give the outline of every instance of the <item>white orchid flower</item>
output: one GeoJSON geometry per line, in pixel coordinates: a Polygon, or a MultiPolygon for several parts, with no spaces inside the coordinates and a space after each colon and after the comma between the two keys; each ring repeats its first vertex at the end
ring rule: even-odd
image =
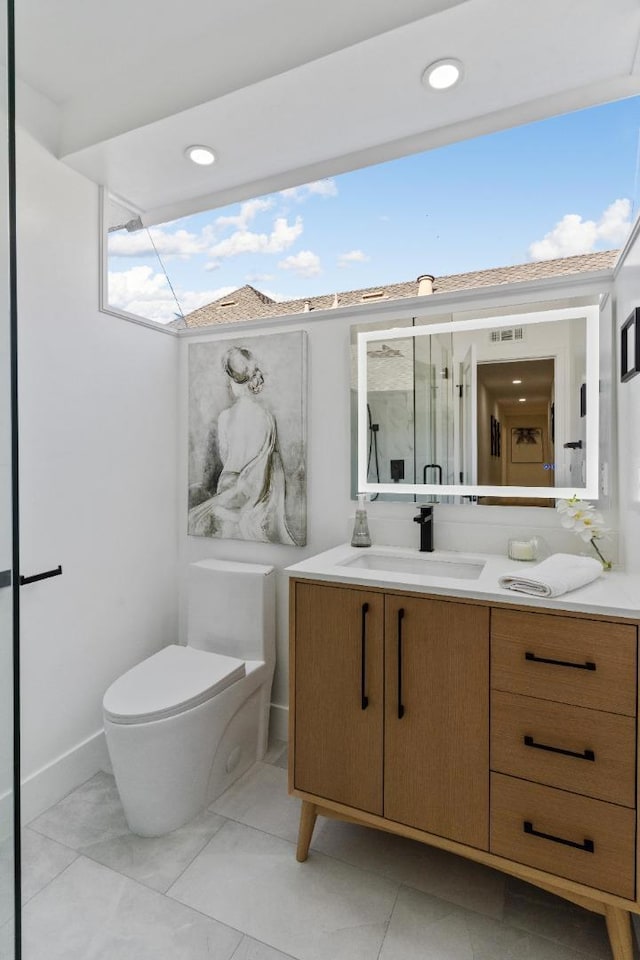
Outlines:
{"type": "Polygon", "coordinates": [[[595,541],[604,537],[608,531],[604,524],[604,519],[601,513],[595,509],[594,505],[588,502],[580,500],[577,495],[565,500],[559,500],[556,507],[557,511],[561,516],[561,523],[564,528],[573,530],[583,541],[591,544],[606,570],[612,568],[612,563],[603,557],[595,541]]]}

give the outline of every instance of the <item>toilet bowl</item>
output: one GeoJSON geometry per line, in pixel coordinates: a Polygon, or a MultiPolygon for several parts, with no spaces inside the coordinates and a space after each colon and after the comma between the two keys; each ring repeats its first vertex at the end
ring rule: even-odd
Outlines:
{"type": "Polygon", "coordinates": [[[275,662],[275,575],[272,567],[210,560],[188,565],[187,646],[170,645],[138,664],[114,682],[104,695],[103,706],[106,741],[129,829],[142,836],[158,836],[183,826],[220,795],[266,751],[271,687],[275,662]]]}

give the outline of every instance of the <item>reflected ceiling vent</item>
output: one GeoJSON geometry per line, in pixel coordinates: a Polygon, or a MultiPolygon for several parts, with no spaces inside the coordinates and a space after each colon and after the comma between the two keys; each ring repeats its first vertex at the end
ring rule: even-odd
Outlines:
{"type": "Polygon", "coordinates": [[[520,326],[516,327],[507,327],[490,330],[489,337],[491,343],[520,342],[524,340],[524,327],[520,326]]]}

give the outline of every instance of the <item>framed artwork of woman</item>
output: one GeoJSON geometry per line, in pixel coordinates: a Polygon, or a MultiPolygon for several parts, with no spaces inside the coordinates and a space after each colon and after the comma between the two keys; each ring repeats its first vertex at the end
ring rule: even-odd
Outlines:
{"type": "Polygon", "coordinates": [[[193,344],[189,345],[189,496],[188,533],[197,536],[267,542],[301,546],[306,542],[306,335],[301,332],[193,344]]]}

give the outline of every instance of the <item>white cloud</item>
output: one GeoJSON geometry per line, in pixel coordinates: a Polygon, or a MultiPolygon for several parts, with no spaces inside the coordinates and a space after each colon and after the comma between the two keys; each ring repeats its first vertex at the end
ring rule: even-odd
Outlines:
{"type": "Polygon", "coordinates": [[[155,254],[154,245],[161,256],[174,256],[185,258],[191,255],[203,252],[210,241],[210,237],[204,230],[200,236],[181,229],[172,234],[161,228],[153,228],[149,231],[144,229],[130,233],[124,232],[118,232],[111,235],[108,240],[109,256],[136,257],[141,257],[155,254]]]}
{"type": "Polygon", "coordinates": [[[322,196],[336,196],[338,193],[338,189],[333,179],[330,178],[312,182],[306,185],[306,188],[310,194],[314,194],[322,196]]]}
{"type": "Polygon", "coordinates": [[[604,212],[598,225],[599,239],[617,246],[622,245],[626,239],[631,226],[631,201],[626,198],[615,200],[604,212]]]}
{"type": "Polygon", "coordinates": [[[333,179],[330,178],[312,182],[298,187],[288,188],[280,191],[280,195],[288,199],[293,200],[299,203],[303,202],[313,195],[317,195],[325,197],[332,197],[338,195],[338,188],[333,179]]]}
{"type": "Polygon", "coordinates": [[[258,213],[263,212],[272,208],[275,202],[272,198],[255,198],[241,204],[240,210],[237,215],[220,216],[216,219],[215,224],[220,227],[233,226],[240,230],[245,230],[251,220],[253,220],[258,213]]]}
{"type": "Polygon", "coordinates": [[[361,250],[355,249],[338,256],[338,267],[345,267],[353,263],[362,263],[370,261],[370,257],[361,250]]]}
{"type": "MultiPolygon", "coordinates": [[[[109,272],[108,284],[109,296],[109,304],[114,307],[162,323],[168,323],[176,319],[179,314],[178,308],[164,275],[160,273],[154,273],[150,266],[137,266],[125,271],[109,272]]],[[[176,290],[182,312],[186,314],[233,291],[236,287],[224,286],[216,289],[201,291],[190,291],[176,290]]]]}
{"type": "Polygon", "coordinates": [[[253,274],[247,274],[245,278],[248,283],[269,282],[275,279],[274,274],[260,273],[253,274]]]}
{"type": "Polygon", "coordinates": [[[277,302],[281,302],[292,299],[298,299],[288,294],[286,295],[279,292],[269,289],[265,289],[260,292],[262,292],[273,300],[277,302]]]}
{"type": "Polygon", "coordinates": [[[301,277],[310,277],[322,273],[321,268],[320,259],[318,255],[308,250],[303,250],[278,262],[278,266],[282,269],[287,270],[291,270],[301,277]]]}
{"type": "Polygon", "coordinates": [[[289,248],[303,231],[303,222],[301,217],[297,217],[294,224],[290,224],[286,218],[280,217],[274,221],[272,232],[259,234],[245,229],[238,230],[212,247],[209,252],[212,257],[230,257],[245,253],[280,253],[289,248]]]}
{"type": "Polygon", "coordinates": [[[603,244],[617,246],[623,243],[631,227],[631,200],[624,198],[616,200],[605,209],[599,221],[585,220],[578,214],[566,214],[543,239],[532,243],[529,248],[529,256],[536,261],[593,252],[598,244],[603,244]]]}
{"type": "Polygon", "coordinates": [[[226,285],[211,290],[199,291],[190,291],[178,290],[177,293],[181,308],[185,315],[199,308],[231,293],[237,289],[237,285],[226,285]]]}

